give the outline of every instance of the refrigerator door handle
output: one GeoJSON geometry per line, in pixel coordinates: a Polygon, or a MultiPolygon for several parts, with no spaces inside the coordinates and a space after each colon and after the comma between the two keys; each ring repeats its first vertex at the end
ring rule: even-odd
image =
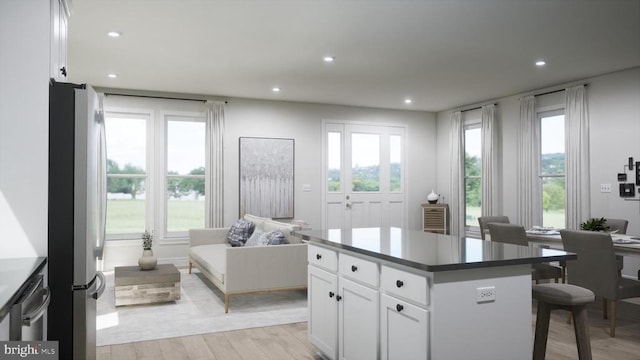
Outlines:
{"type": "Polygon", "coordinates": [[[106,224],[107,202],[107,155],[106,142],[105,121],[104,112],[100,108],[96,113],[97,121],[99,129],[99,139],[97,139],[99,146],[99,160],[98,189],[100,196],[99,201],[100,203],[97,210],[99,211],[98,228],[98,243],[96,249],[96,256],[99,260],[103,260],[103,256],[106,234],[106,224]]]}
{"type": "Polygon", "coordinates": [[[50,289],[48,288],[40,289],[41,293],[44,293],[44,298],[41,304],[37,308],[30,312],[23,315],[22,318],[22,326],[31,326],[31,324],[35,322],[41,318],[47,310],[51,299],[50,289]]]}
{"type": "Polygon", "coordinates": [[[98,271],[97,274],[98,279],[99,277],[100,283],[100,284],[96,291],[89,295],[93,298],[97,300],[102,294],[104,291],[106,287],[106,283],[104,275],[102,272],[98,271]]]}

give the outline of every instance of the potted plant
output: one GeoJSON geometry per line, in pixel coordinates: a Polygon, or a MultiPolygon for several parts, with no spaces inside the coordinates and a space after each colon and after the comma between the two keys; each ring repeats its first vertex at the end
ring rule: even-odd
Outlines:
{"type": "Polygon", "coordinates": [[[582,230],[593,231],[607,232],[610,228],[606,223],[607,220],[603,217],[601,218],[593,218],[589,219],[580,226],[582,230]]]}
{"type": "Polygon", "coordinates": [[[152,249],[153,238],[153,234],[145,230],[141,236],[143,249],[142,257],[139,258],[138,263],[141,270],[154,270],[157,264],[157,259],[154,255],[152,249]]]}

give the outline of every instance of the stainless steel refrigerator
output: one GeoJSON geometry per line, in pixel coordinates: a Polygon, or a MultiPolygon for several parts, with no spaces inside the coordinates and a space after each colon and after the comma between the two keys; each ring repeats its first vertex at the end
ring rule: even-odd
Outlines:
{"type": "Polygon", "coordinates": [[[90,86],[51,81],[49,104],[49,171],[48,224],[48,283],[51,293],[47,324],[47,340],[59,340],[59,359],[96,359],[96,303],[105,288],[104,275],[96,269],[96,259],[101,259],[104,242],[106,206],[106,150],[104,134],[104,119],[96,93],[90,86]]]}

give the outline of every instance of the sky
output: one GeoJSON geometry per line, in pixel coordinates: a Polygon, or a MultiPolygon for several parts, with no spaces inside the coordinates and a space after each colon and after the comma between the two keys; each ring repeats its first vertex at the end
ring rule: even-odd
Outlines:
{"type": "MultiPolygon", "coordinates": [[[[169,118],[168,127],[169,132],[167,153],[168,169],[172,171],[176,171],[180,174],[187,174],[193,169],[205,166],[205,122],[172,121],[169,118]]],[[[112,118],[107,115],[106,126],[107,148],[107,158],[116,161],[121,168],[128,163],[146,170],[146,120],[142,119],[120,118],[112,118]]]]}

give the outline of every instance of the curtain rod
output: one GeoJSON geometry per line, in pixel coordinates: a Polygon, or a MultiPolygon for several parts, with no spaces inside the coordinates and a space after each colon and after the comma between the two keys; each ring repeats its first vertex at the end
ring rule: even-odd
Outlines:
{"type": "MultiPolygon", "coordinates": [[[[549,91],[538,94],[535,94],[533,95],[534,97],[546,95],[561,92],[567,90],[565,89],[559,89],[557,90],[549,91]]],[[[584,87],[588,87],[588,84],[583,84],[584,87]]]]}
{"type": "MultiPolygon", "coordinates": [[[[190,101],[205,102],[205,103],[209,100],[203,99],[193,99],[187,98],[167,97],[163,96],[141,95],[125,94],[113,93],[104,93],[105,96],[112,96],[110,95],[117,96],[134,97],[151,98],[156,99],[177,100],[190,101]]],[[[227,99],[223,102],[228,105],[228,103],[227,99]]]]}
{"type": "MultiPolygon", "coordinates": [[[[461,110],[460,111],[460,112],[464,112],[480,109],[483,107],[481,106],[477,106],[477,107],[461,110]]],[[[482,106],[492,105],[496,106],[498,104],[492,103],[494,104],[486,104],[482,106]]]]}

